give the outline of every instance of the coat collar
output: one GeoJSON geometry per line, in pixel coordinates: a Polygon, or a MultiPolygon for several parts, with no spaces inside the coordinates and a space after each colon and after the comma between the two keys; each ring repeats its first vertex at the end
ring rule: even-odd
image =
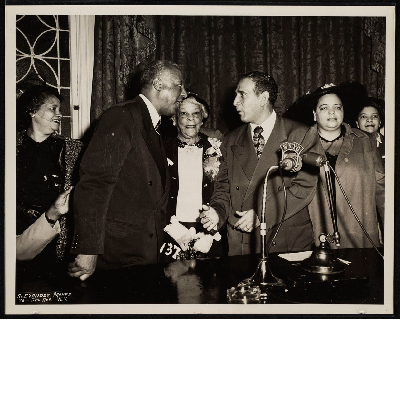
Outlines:
{"type": "MultiPolygon", "coordinates": [[[[352,151],[353,145],[354,137],[369,139],[368,135],[362,131],[356,128],[352,128],[351,126],[346,123],[342,123],[345,128],[345,133],[343,143],[340,150],[337,160],[342,160],[347,157],[347,155],[352,151]]],[[[317,151],[323,154],[325,153],[323,148],[318,137],[318,132],[317,134],[318,128],[316,124],[311,127],[310,132],[316,135],[318,139],[318,144],[317,151]]]]}
{"type": "Polygon", "coordinates": [[[250,197],[255,190],[259,188],[262,183],[269,168],[278,165],[280,158],[280,144],[284,142],[288,139],[283,120],[282,118],[277,116],[276,121],[269,138],[265,145],[264,149],[256,165],[244,198],[250,197]]]}
{"type": "Polygon", "coordinates": [[[161,122],[161,118],[158,112],[155,108],[153,104],[151,102],[145,95],[141,93],[138,97],[142,99],[146,106],[149,112],[152,122],[154,128],[161,122]]]}
{"type": "Polygon", "coordinates": [[[238,130],[237,139],[235,144],[231,146],[235,161],[242,169],[248,180],[250,181],[258,161],[257,157],[252,140],[251,135],[251,131],[250,124],[242,125],[238,130]]]}
{"type": "Polygon", "coordinates": [[[249,184],[245,197],[248,197],[259,185],[269,168],[279,162],[279,154],[280,144],[287,141],[287,133],[284,126],[284,120],[278,115],[270,136],[266,144],[260,159],[257,158],[251,136],[251,131],[250,124],[243,125],[239,130],[236,143],[231,148],[234,154],[235,160],[242,169],[248,180],[249,184]]]}
{"type": "Polygon", "coordinates": [[[143,99],[138,95],[134,100],[139,106],[141,111],[143,127],[141,131],[142,136],[155,163],[157,167],[161,177],[164,188],[165,187],[167,166],[167,159],[165,154],[165,150],[162,139],[159,134],[155,131],[150,115],[149,111],[143,99]]]}
{"type": "MultiPolygon", "coordinates": [[[[164,139],[164,143],[166,151],[167,157],[175,164],[177,163],[178,147],[178,141],[177,137],[172,137],[174,138],[169,137],[169,138],[164,139]]],[[[204,152],[213,145],[210,143],[207,136],[201,132],[199,132],[199,136],[200,138],[198,143],[203,147],[204,152]]]]}

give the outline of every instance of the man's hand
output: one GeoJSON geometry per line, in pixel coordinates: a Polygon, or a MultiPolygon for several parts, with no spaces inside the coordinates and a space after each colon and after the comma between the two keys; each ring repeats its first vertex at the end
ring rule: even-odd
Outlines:
{"type": "Polygon", "coordinates": [[[203,210],[200,215],[201,222],[204,228],[210,231],[214,229],[216,230],[217,229],[217,225],[219,221],[219,217],[216,211],[211,207],[207,205],[203,205],[201,210],[203,210]]]}
{"type": "Polygon", "coordinates": [[[68,269],[68,275],[72,277],[79,277],[82,281],[86,280],[89,276],[93,274],[95,270],[98,255],[85,255],[79,254],[72,263],[69,264],[68,269]]]}
{"type": "Polygon", "coordinates": [[[50,219],[54,221],[58,220],[61,216],[67,213],[69,209],[69,198],[71,191],[73,188],[72,186],[71,188],[67,190],[60,194],[53,204],[51,206],[47,212],[46,210],[46,216],[50,219]]]}
{"type": "Polygon", "coordinates": [[[242,217],[232,226],[236,229],[246,233],[250,233],[251,232],[260,225],[260,222],[256,212],[252,209],[249,210],[245,211],[236,211],[235,215],[242,217]]]}

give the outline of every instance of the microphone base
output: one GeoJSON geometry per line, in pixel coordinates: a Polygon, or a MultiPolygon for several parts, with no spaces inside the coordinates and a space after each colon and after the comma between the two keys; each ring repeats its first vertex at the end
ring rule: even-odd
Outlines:
{"type": "Polygon", "coordinates": [[[285,286],[284,282],[279,278],[276,277],[271,271],[267,258],[262,258],[259,263],[256,270],[255,274],[251,278],[252,283],[262,286],[266,287],[275,286],[285,286]]]}
{"type": "Polygon", "coordinates": [[[319,274],[327,275],[334,274],[338,274],[344,271],[345,265],[335,257],[332,250],[327,242],[321,242],[319,247],[315,249],[310,257],[305,261],[303,269],[308,272],[319,274]]]}

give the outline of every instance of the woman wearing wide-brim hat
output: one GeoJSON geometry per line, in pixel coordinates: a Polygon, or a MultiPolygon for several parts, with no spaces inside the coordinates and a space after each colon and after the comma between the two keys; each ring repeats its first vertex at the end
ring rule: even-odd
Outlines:
{"type": "MultiPolygon", "coordinates": [[[[325,154],[330,164],[334,169],[358,217],[376,246],[380,245],[378,221],[379,216],[383,232],[384,210],[384,170],[377,150],[367,134],[356,128],[352,128],[346,121],[354,121],[355,113],[358,106],[367,96],[366,90],[361,84],[354,82],[347,82],[339,85],[327,84],[304,96],[291,106],[285,116],[303,122],[314,122],[310,130],[319,137],[318,150],[325,154]]],[[[338,231],[341,235],[341,248],[368,248],[372,246],[353,215],[336,181],[334,191],[337,214],[338,231]]],[[[322,233],[329,234],[334,233],[329,209],[324,169],[321,168],[316,194],[309,206],[316,244],[319,245],[318,236],[322,233]]]]}

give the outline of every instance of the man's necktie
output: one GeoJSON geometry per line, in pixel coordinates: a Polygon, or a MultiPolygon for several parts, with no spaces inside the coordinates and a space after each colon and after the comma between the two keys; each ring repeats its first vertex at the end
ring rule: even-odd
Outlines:
{"type": "Polygon", "coordinates": [[[257,126],[254,130],[253,137],[253,142],[256,152],[258,158],[260,157],[263,151],[265,145],[265,141],[262,135],[263,129],[261,126],[257,126]]]}
{"type": "Polygon", "coordinates": [[[157,123],[154,129],[155,129],[155,131],[159,134],[160,134],[159,127],[160,129],[161,122],[161,118],[157,123]]]}
{"type": "Polygon", "coordinates": [[[161,123],[161,118],[157,123],[155,127],[156,128],[154,128],[157,133],[158,142],[161,143],[161,135],[159,130],[161,123]]]}

